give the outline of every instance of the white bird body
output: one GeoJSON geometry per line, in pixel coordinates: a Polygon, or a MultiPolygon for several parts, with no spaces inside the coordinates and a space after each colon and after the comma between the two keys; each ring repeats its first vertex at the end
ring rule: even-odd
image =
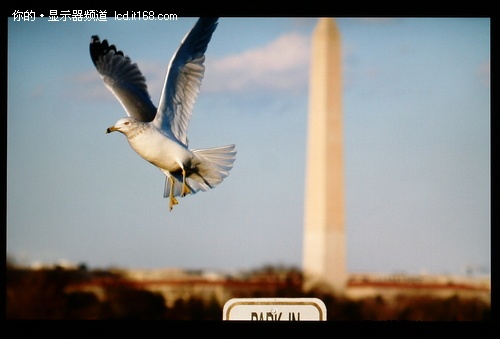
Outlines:
{"type": "Polygon", "coordinates": [[[170,198],[170,211],[177,202],[175,197],[195,193],[200,190],[205,191],[216,186],[229,174],[234,162],[236,151],[233,145],[204,149],[188,150],[187,129],[192,112],[192,108],[200,87],[204,72],[205,51],[217,24],[217,18],[200,18],[191,31],[187,34],[170,62],[158,109],[151,103],[145,80],[138,67],[112,45],[108,45],[106,40],[100,41],[96,35],[92,37],[90,48],[91,57],[106,86],[117,97],[129,116],[121,119],[113,126],[107,129],[107,133],[118,131],[125,135],[130,145],[140,156],[160,169],[166,176],[164,196],[170,198]]]}
{"type": "Polygon", "coordinates": [[[190,150],[180,143],[175,140],[168,137],[162,131],[157,129],[152,123],[135,121],[134,123],[131,122],[132,118],[125,118],[117,122],[114,127],[109,130],[116,130],[122,132],[126,137],[131,147],[143,158],[149,162],[163,170],[170,172],[175,172],[181,170],[180,164],[189,164],[194,155],[190,150]]]}

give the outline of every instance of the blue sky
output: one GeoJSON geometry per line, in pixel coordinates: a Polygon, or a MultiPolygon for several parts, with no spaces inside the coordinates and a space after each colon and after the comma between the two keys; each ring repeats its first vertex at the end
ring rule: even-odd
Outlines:
{"type": "MultiPolygon", "coordinates": [[[[22,263],[51,263],[63,259],[93,267],[161,268],[168,267],[232,270],[256,268],[268,263],[301,267],[304,199],[310,39],[316,20],[312,18],[221,18],[206,54],[206,72],[188,133],[191,148],[203,148],[235,143],[239,154],[229,177],[215,189],[182,198],[172,212],[168,212],[168,200],[162,198],[164,174],[133,152],[122,134],[105,135],[105,130],[126,114],[116,99],[104,86],[89,57],[88,44],[94,33],[114,44],[138,64],[145,75],[154,104],[158,100],[168,61],[196,18],[180,18],[176,21],[156,21],[52,22],[39,18],[32,22],[8,22],[7,254],[22,263]]],[[[352,272],[463,273],[467,264],[489,273],[491,265],[490,46],[490,19],[338,18],[343,48],[345,179],[348,270],[352,272]]]]}

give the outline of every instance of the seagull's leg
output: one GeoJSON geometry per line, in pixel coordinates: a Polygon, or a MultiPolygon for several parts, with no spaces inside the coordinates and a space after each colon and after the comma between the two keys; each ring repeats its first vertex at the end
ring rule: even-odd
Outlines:
{"type": "Polygon", "coordinates": [[[191,193],[191,191],[189,187],[187,186],[186,181],[186,173],[184,169],[182,170],[183,178],[182,195],[183,196],[184,196],[191,193]]]}
{"type": "Polygon", "coordinates": [[[183,181],[182,185],[182,189],[181,196],[183,197],[191,192],[190,188],[187,186],[186,181],[186,172],[183,166],[181,165],[183,181]]]}
{"type": "Polygon", "coordinates": [[[174,186],[174,179],[171,175],[170,177],[169,175],[168,180],[170,180],[170,186],[169,199],[170,197],[169,207],[170,211],[172,210],[174,205],[178,204],[178,202],[176,198],[175,198],[173,194],[174,186]]]}

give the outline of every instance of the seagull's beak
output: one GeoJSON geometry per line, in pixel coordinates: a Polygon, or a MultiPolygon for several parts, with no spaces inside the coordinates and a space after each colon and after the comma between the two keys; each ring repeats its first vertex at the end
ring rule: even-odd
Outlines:
{"type": "Polygon", "coordinates": [[[106,132],[107,134],[118,130],[119,129],[114,126],[107,128],[106,132]]]}

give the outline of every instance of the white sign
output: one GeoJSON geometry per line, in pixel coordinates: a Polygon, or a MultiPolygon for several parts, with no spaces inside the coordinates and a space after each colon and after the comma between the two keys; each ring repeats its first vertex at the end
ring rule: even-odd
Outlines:
{"type": "Polygon", "coordinates": [[[223,309],[223,320],[265,321],[326,321],[326,309],[325,305],[320,299],[314,298],[233,298],[226,302],[223,309]]]}

